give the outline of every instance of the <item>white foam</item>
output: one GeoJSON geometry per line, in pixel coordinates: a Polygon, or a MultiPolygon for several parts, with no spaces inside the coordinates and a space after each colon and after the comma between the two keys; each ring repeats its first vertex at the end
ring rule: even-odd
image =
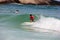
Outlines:
{"type": "Polygon", "coordinates": [[[31,25],[35,22],[25,22],[20,25],[31,25]]]}
{"type": "Polygon", "coordinates": [[[45,17],[41,16],[43,17],[40,16],[40,19],[35,22],[32,26],[33,27],[41,28],[54,30],[59,31],[60,31],[60,20],[53,17],[45,17]]]}

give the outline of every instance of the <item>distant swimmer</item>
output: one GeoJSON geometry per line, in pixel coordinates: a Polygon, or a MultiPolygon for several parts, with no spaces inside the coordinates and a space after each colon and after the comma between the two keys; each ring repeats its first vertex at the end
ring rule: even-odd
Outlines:
{"type": "Polygon", "coordinates": [[[16,14],[20,13],[19,12],[19,10],[16,10],[16,14]]]}
{"type": "Polygon", "coordinates": [[[30,15],[30,21],[33,22],[34,22],[34,17],[31,13],[30,15]]]}

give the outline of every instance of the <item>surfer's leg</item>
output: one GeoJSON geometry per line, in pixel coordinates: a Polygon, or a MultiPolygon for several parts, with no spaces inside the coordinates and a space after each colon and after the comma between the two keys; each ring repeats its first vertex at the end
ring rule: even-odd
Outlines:
{"type": "Polygon", "coordinates": [[[32,19],[32,22],[34,22],[34,19],[32,19]]]}
{"type": "Polygon", "coordinates": [[[34,22],[34,19],[30,19],[30,22],[34,22]]]}

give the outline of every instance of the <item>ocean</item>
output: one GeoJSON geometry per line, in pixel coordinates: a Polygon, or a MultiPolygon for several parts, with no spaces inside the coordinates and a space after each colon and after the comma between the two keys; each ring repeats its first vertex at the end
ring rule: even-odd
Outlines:
{"type": "Polygon", "coordinates": [[[0,40],[60,40],[60,6],[56,6],[46,5],[25,5],[11,4],[0,4],[0,40]],[[31,14],[35,16],[35,20],[33,21],[36,21],[31,24],[26,23],[26,22],[30,22],[29,15],[31,14]],[[16,15],[16,10],[20,10],[19,11],[16,15]]]}

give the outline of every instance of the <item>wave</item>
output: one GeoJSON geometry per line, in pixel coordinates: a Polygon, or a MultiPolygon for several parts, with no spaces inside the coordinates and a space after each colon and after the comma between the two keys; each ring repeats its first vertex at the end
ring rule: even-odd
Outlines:
{"type": "Polygon", "coordinates": [[[32,26],[33,27],[40,28],[53,30],[60,31],[60,19],[59,19],[52,17],[46,17],[41,15],[39,18],[40,19],[35,22],[34,23],[32,26]]]}
{"type": "MultiPolygon", "coordinates": [[[[52,17],[46,17],[42,15],[33,14],[35,17],[35,21],[32,25],[31,23],[31,27],[37,28],[40,29],[38,28],[43,29],[53,30],[60,31],[59,27],[60,29],[60,19],[59,19],[52,17]]],[[[23,23],[24,25],[24,22],[30,22],[29,18],[29,14],[24,14],[20,15],[21,14],[17,15],[1,15],[0,18],[0,26],[3,26],[14,27],[22,29],[19,27],[23,27],[20,25],[23,23]]]]}
{"type": "MultiPolygon", "coordinates": [[[[10,15],[6,14],[4,15],[5,14],[1,15],[0,16],[0,26],[4,26],[11,27],[18,27],[18,28],[22,26],[20,24],[24,22],[29,22],[30,21],[29,18],[29,14],[20,14],[16,15],[18,14],[14,15],[10,15]]],[[[34,14],[34,16],[35,16],[35,15],[34,14]]]]}

